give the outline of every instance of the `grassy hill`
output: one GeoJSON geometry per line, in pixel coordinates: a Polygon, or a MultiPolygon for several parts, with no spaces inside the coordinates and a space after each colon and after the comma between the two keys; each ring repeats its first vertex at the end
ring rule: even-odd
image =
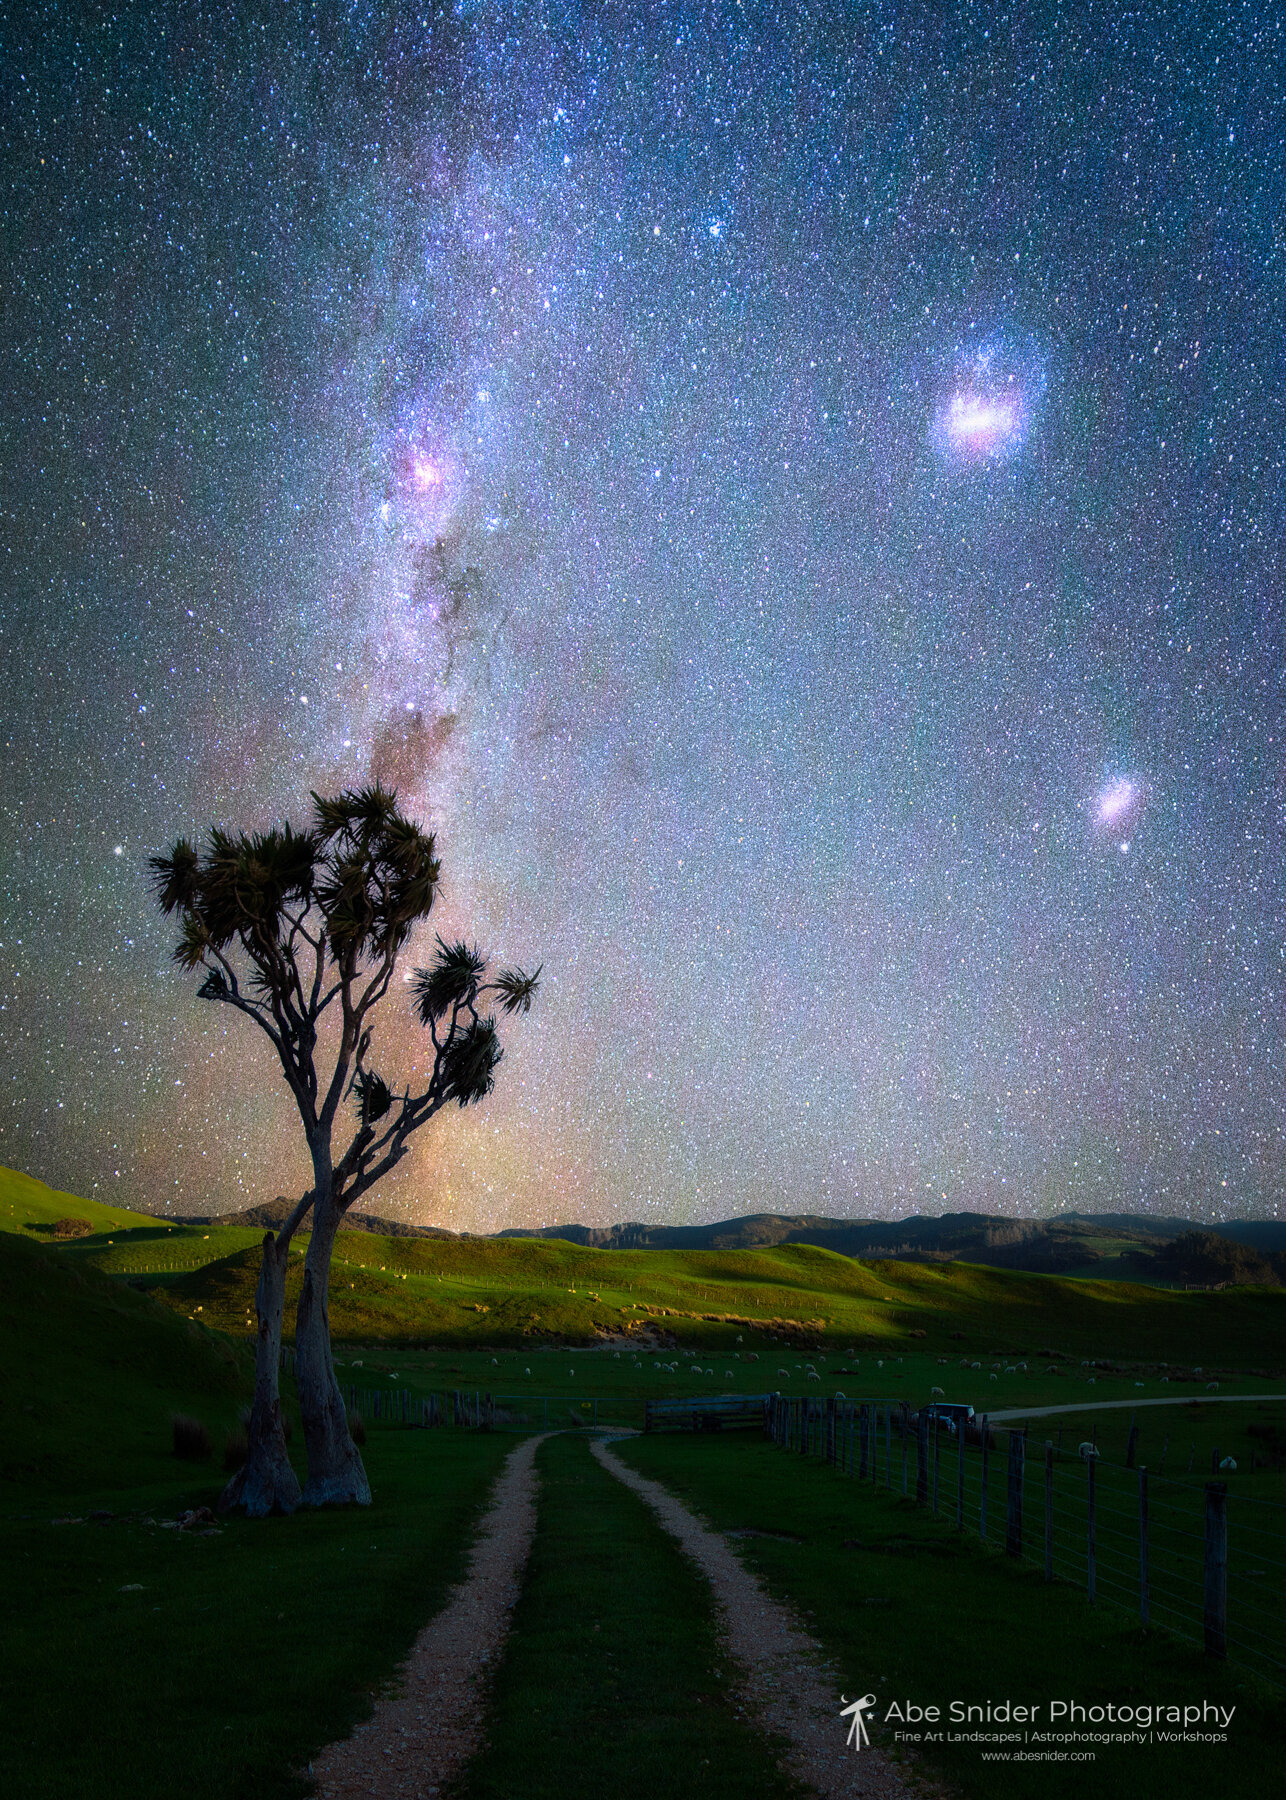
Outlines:
{"type": "MultiPolygon", "coordinates": [[[[516,1345],[561,1342],[589,1344],[614,1337],[716,1347],[803,1344],[894,1350],[905,1347],[959,1355],[962,1344],[1014,1354],[1049,1348],[1068,1356],[1143,1359],[1235,1367],[1286,1365],[1286,1290],[1242,1289],[1218,1293],[1182,1292],[1123,1283],[1075,1281],[957,1263],[858,1262],[824,1249],[799,1245],[747,1251],[599,1251],[547,1239],[461,1240],[380,1239],[343,1232],[336,1243],[330,1318],[336,1338],[361,1342],[516,1345]]],[[[248,1246],[169,1282],[157,1294],[189,1317],[233,1333],[248,1331],[258,1253],[248,1246]]]]}
{"type": "Polygon", "coordinates": [[[35,1178],[12,1169],[0,1168],[0,1231],[47,1235],[55,1221],[65,1218],[85,1219],[100,1233],[124,1232],[144,1227],[152,1229],[172,1229],[152,1216],[121,1207],[107,1205],[56,1190],[35,1178]]]}
{"type": "Polygon", "coordinates": [[[169,1420],[174,1411],[197,1411],[213,1428],[231,1421],[248,1390],[249,1363],[244,1354],[147,1297],[89,1267],[72,1263],[61,1251],[0,1232],[0,1492],[13,1483],[42,1486],[117,1487],[173,1475],[169,1420]]]}

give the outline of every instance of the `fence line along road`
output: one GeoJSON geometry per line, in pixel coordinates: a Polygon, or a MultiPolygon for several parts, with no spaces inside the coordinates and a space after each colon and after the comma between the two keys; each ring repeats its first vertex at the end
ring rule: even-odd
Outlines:
{"type": "Polygon", "coordinates": [[[1279,1599],[1286,1582],[1286,1506],[1230,1492],[1227,1481],[1189,1483],[1108,1461],[1087,1444],[1086,1453],[1061,1451],[1050,1439],[1030,1446],[1027,1431],[1001,1428],[985,1416],[964,1430],[950,1429],[938,1415],[912,1414],[904,1402],[771,1397],[765,1411],[765,1435],[782,1450],[830,1462],[842,1473],[907,1498],[1012,1557],[1041,1567],[1046,1580],[1065,1580],[1084,1588],[1091,1603],[1111,1603],[1202,1647],[1208,1655],[1242,1664],[1278,1689],[1286,1689],[1286,1611],[1279,1599]]]}

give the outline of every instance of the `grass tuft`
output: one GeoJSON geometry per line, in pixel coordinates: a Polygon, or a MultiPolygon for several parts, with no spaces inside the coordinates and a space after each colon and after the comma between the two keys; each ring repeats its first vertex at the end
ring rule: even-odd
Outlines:
{"type": "Polygon", "coordinates": [[[210,1434],[204,1423],[193,1416],[179,1413],[171,1417],[173,1453],[178,1459],[197,1462],[208,1460],[212,1453],[210,1434]]]}

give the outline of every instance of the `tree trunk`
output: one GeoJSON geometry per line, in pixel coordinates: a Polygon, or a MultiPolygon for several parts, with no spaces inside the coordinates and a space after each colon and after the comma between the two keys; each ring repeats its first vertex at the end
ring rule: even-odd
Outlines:
{"type": "Polygon", "coordinates": [[[315,1203],[312,1235],[305,1261],[303,1285],[298,1306],[296,1340],[298,1385],[308,1472],[300,1503],[309,1507],[350,1503],[370,1505],[371,1493],[363,1463],[348,1429],[346,1408],[335,1377],[331,1351],[328,1306],[328,1282],[334,1239],[342,1216],[329,1198],[315,1203]]]}
{"type": "Polygon", "coordinates": [[[292,1513],[300,1503],[302,1490],[289,1460],[282,1423],[278,1382],[289,1243],[280,1244],[271,1232],[264,1239],[261,1270],[256,1290],[258,1325],[255,1390],[248,1429],[248,1452],[246,1461],[227,1484],[217,1503],[220,1513],[242,1508],[248,1517],[265,1517],[275,1512],[292,1513]]]}

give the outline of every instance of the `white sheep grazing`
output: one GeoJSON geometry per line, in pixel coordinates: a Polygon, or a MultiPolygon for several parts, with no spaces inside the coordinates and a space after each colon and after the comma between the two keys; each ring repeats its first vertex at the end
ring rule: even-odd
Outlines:
{"type": "Polygon", "coordinates": [[[530,1367],[524,1369],[524,1376],[530,1376],[531,1372],[530,1367]]]}
{"type": "Polygon", "coordinates": [[[1206,1383],[1206,1391],[1218,1391],[1219,1385],[1217,1381],[1206,1383]]]}
{"type": "Polygon", "coordinates": [[[1020,1363],[1016,1366],[1024,1372],[1027,1372],[1027,1365],[1025,1361],[1020,1363]]]}
{"type": "Polygon", "coordinates": [[[1014,1365],[1009,1365],[1004,1368],[1004,1374],[1011,1374],[1016,1372],[1014,1365]]]}
{"type": "Polygon", "coordinates": [[[996,1381],[998,1378],[996,1374],[993,1373],[989,1375],[989,1381],[996,1381]]]}
{"type": "Polygon", "coordinates": [[[732,1379],[734,1374],[733,1370],[725,1370],[725,1379],[732,1379]]]}
{"type": "Polygon", "coordinates": [[[930,1391],[931,1398],[935,1396],[940,1397],[944,1397],[944,1391],[941,1387],[933,1386],[930,1391]]]}
{"type": "Polygon", "coordinates": [[[1133,1384],[1136,1388],[1140,1388],[1144,1387],[1145,1383],[1141,1381],[1137,1381],[1133,1384]]]}
{"type": "Polygon", "coordinates": [[[1222,1459],[1218,1465],[1220,1470],[1235,1471],[1237,1468],[1236,1460],[1230,1456],[1222,1459]]]}
{"type": "Polygon", "coordinates": [[[1096,1385],[1096,1377],[1089,1377],[1087,1381],[1087,1385],[1096,1385]]]}
{"type": "Polygon", "coordinates": [[[846,1395],[841,1391],[837,1390],[834,1398],[838,1401],[846,1399],[846,1395]]]}
{"type": "Polygon", "coordinates": [[[1091,1460],[1099,1457],[1100,1453],[1094,1443],[1090,1441],[1084,1441],[1078,1445],[1078,1453],[1082,1461],[1087,1463],[1091,1460]]]}
{"type": "Polygon", "coordinates": [[[819,1382],[821,1377],[815,1372],[809,1372],[806,1378],[809,1381],[819,1382]]]}
{"type": "Polygon", "coordinates": [[[788,1379],[789,1372],[787,1368],[778,1368],[777,1373],[778,1376],[786,1376],[788,1379]]]}
{"type": "Polygon", "coordinates": [[[980,1362],[974,1361],[968,1365],[973,1370],[980,1370],[981,1366],[980,1362]]]}

